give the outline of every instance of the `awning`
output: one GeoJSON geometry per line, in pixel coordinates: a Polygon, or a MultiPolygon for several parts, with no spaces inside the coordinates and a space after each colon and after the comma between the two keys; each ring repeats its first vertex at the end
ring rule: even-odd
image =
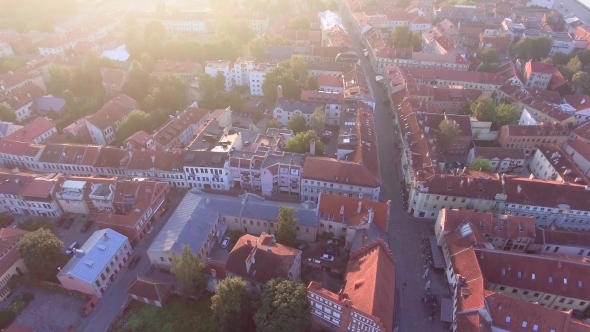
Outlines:
{"type": "Polygon", "coordinates": [[[453,308],[454,310],[453,300],[450,298],[442,298],[441,309],[441,321],[446,322],[453,322],[453,308]]]}
{"type": "Polygon", "coordinates": [[[432,252],[432,257],[434,264],[434,268],[437,269],[445,269],[446,267],[446,261],[445,261],[443,253],[441,249],[437,244],[436,236],[435,235],[431,235],[429,239],[431,252],[432,252]]]}

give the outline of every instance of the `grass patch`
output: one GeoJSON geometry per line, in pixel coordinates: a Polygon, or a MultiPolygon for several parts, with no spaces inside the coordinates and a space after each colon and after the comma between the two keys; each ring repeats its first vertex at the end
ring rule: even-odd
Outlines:
{"type": "Polygon", "coordinates": [[[44,228],[50,230],[48,231],[53,231],[53,223],[45,221],[38,220],[32,219],[28,219],[18,224],[17,228],[28,231],[33,232],[41,228],[44,228]]]}
{"type": "Polygon", "coordinates": [[[198,300],[190,300],[184,301],[181,297],[173,295],[163,308],[161,308],[136,301],[132,301],[127,309],[125,314],[116,322],[111,331],[116,332],[133,332],[137,331],[148,332],[208,332],[219,331],[213,319],[213,314],[211,308],[211,297],[214,295],[208,292],[203,292],[198,300]]]}
{"type": "Polygon", "coordinates": [[[34,295],[30,293],[23,293],[16,296],[9,306],[5,309],[0,312],[0,329],[4,329],[11,325],[18,315],[28,304],[28,303],[34,299],[34,295]]]}

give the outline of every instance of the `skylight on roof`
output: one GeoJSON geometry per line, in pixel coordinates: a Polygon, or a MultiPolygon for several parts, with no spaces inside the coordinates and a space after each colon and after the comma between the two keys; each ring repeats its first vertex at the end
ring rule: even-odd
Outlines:
{"type": "Polygon", "coordinates": [[[506,317],[506,321],[508,324],[511,320],[511,317],[509,316],[506,317]]]}

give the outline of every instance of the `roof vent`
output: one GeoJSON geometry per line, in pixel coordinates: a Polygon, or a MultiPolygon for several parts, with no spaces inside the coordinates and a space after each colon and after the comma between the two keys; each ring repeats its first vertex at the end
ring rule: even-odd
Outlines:
{"type": "Polygon", "coordinates": [[[85,264],[90,267],[93,267],[94,266],[94,262],[89,260],[85,260],[87,261],[84,261],[84,265],[85,264]]]}
{"type": "Polygon", "coordinates": [[[97,247],[103,251],[106,251],[107,247],[103,245],[99,245],[101,244],[97,245],[97,247]]]}

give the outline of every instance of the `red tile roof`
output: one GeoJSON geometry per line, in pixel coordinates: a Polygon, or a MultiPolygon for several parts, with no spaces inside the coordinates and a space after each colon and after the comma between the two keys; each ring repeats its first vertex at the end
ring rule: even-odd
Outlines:
{"type": "Polygon", "coordinates": [[[585,110],[590,108],[590,96],[586,95],[568,95],[564,97],[564,100],[577,111],[580,111],[585,110]]]}
{"type": "Polygon", "coordinates": [[[546,331],[565,332],[569,331],[568,326],[571,319],[571,313],[559,310],[556,310],[525,301],[499,293],[489,293],[485,298],[487,308],[492,318],[492,324],[495,328],[515,332],[526,332],[535,331],[532,326],[538,326],[537,331],[546,331]]]}
{"type": "Polygon", "coordinates": [[[263,284],[274,278],[289,278],[289,273],[297,257],[301,255],[301,251],[277,243],[273,243],[274,236],[267,234],[263,234],[258,237],[251,235],[243,235],[237,242],[230,253],[225,266],[227,272],[241,277],[245,279],[253,280],[263,284]],[[248,271],[246,262],[252,258],[255,258],[248,271]]]}
{"type": "Polygon", "coordinates": [[[20,194],[22,196],[38,198],[46,198],[52,195],[57,183],[55,180],[44,179],[40,178],[33,178],[25,185],[20,194]]]}
{"type": "Polygon", "coordinates": [[[490,324],[481,316],[479,312],[476,311],[467,313],[463,314],[458,314],[456,317],[456,332],[492,332],[490,324]]]}
{"type": "Polygon", "coordinates": [[[532,96],[544,101],[549,102],[555,104],[561,104],[562,99],[558,92],[554,91],[546,90],[535,88],[527,88],[526,91],[532,96]]]}
{"type": "Polygon", "coordinates": [[[3,276],[12,265],[18,261],[21,257],[16,247],[12,246],[17,243],[30,232],[16,228],[0,228],[0,253],[8,252],[0,258],[0,272],[3,276]]]}
{"type": "Polygon", "coordinates": [[[40,97],[45,95],[45,91],[38,86],[34,84],[28,84],[18,89],[12,93],[6,96],[0,97],[0,103],[5,102],[13,109],[16,110],[33,101],[40,97]]]}
{"type": "Polygon", "coordinates": [[[27,142],[23,142],[15,141],[5,138],[0,141],[0,153],[4,153],[6,154],[19,156],[24,154],[29,148],[32,144],[27,142]]]}
{"type": "Polygon", "coordinates": [[[528,67],[530,63],[530,68],[531,72],[537,73],[548,74],[553,74],[555,67],[554,65],[545,63],[537,62],[535,62],[531,60],[527,65],[528,67]]]}
{"type": "Polygon", "coordinates": [[[517,216],[509,215],[499,218],[494,217],[493,213],[485,213],[475,212],[471,210],[450,210],[445,208],[440,211],[442,215],[441,224],[444,230],[450,232],[455,231],[462,223],[470,223],[482,233],[510,239],[515,239],[522,237],[535,238],[535,221],[534,217],[517,216]]]}
{"type": "Polygon", "coordinates": [[[590,144],[587,142],[579,138],[577,138],[567,142],[567,145],[577,152],[579,154],[585,159],[589,161],[590,161],[590,144]]]}
{"type": "Polygon", "coordinates": [[[134,110],[139,109],[139,103],[132,98],[121,93],[120,95],[111,100],[101,107],[103,108],[85,119],[98,128],[103,130],[114,124],[118,121],[120,121],[127,116],[134,110]]]}
{"type": "Polygon", "coordinates": [[[574,129],[573,128],[573,133],[577,136],[586,141],[590,142],[590,122],[587,122],[578,127],[574,129]]]}
{"type": "Polygon", "coordinates": [[[479,266],[487,282],[512,287],[525,289],[585,300],[590,300],[590,266],[587,262],[580,260],[571,260],[554,255],[548,256],[523,254],[513,252],[476,248],[475,251],[479,266]]]}
{"type": "Polygon", "coordinates": [[[142,298],[146,298],[154,301],[158,301],[161,303],[165,301],[169,295],[172,289],[172,285],[168,283],[161,282],[151,278],[143,276],[137,276],[136,280],[130,285],[126,292],[131,295],[135,295],[142,298]]]}
{"type": "Polygon", "coordinates": [[[467,71],[458,71],[449,69],[431,68],[405,67],[400,67],[399,69],[407,83],[411,83],[414,79],[427,79],[448,81],[469,82],[481,84],[487,84],[502,85],[506,83],[506,78],[499,74],[495,73],[491,73],[467,71]]]}
{"type": "Polygon", "coordinates": [[[320,219],[328,220],[329,216],[333,216],[332,221],[341,223],[345,223],[350,226],[354,226],[359,224],[364,223],[364,219],[368,217],[369,213],[369,209],[373,209],[374,216],[373,221],[381,230],[386,232],[388,227],[389,211],[389,204],[380,202],[331,194],[320,194],[318,212],[320,215],[320,219]]]}
{"type": "Polygon", "coordinates": [[[354,306],[363,312],[370,314],[380,319],[385,327],[385,331],[391,331],[393,327],[393,321],[395,297],[395,281],[396,261],[386,245],[382,240],[378,240],[355,253],[350,257],[345,278],[344,293],[352,302],[354,306]]]}
{"type": "Polygon", "coordinates": [[[53,122],[42,117],[39,117],[30,123],[26,125],[22,128],[14,132],[10,135],[6,137],[6,139],[15,141],[26,142],[31,142],[53,128],[55,128],[55,124],[53,122]]]}
{"type": "Polygon", "coordinates": [[[584,247],[590,245],[590,232],[586,231],[581,231],[570,229],[558,229],[544,228],[536,227],[536,235],[534,243],[539,244],[552,244],[561,245],[576,246],[580,246],[584,247]]]}
{"type": "Polygon", "coordinates": [[[321,86],[330,86],[334,87],[343,88],[343,85],[342,78],[338,76],[334,76],[322,74],[318,76],[318,85],[321,86]]]}

